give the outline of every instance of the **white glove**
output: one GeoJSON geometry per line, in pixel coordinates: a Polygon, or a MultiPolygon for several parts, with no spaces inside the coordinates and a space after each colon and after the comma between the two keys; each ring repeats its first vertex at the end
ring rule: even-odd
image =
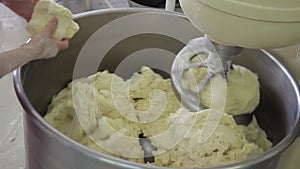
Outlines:
{"type": "Polygon", "coordinates": [[[44,59],[51,58],[57,55],[57,53],[61,50],[68,48],[69,44],[69,40],[56,40],[52,38],[51,37],[54,32],[57,28],[58,20],[54,18],[50,21],[45,29],[41,33],[34,37],[27,43],[21,47],[13,50],[1,53],[0,54],[0,78],[17,68],[22,66],[27,63],[33,60],[40,59],[44,59]]]}
{"type": "Polygon", "coordinates": [[[40,59],[44,59],[51,58],[57,55],[57,53],[61,50],[68,48],[69,44],[69,40],[56,40],[51,38],[52,35],[55,31],[57,27],[58,21],[55,17],[48,24],[44,31],[39,34],[31,39],[28,43],[22,46],[23,48],[28,49],[29,54],[32,56],[32,60],[40,59]]]}

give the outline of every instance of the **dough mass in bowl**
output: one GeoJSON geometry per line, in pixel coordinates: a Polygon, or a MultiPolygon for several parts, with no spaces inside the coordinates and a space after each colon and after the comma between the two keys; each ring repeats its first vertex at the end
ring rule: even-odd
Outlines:
{"type": "MultiPolygon", "coordinates": [[[[154,148],[151,155],[154,155],[154,162],[146,164],[159,166],[193,168],[196,167],[210,167],[217,166],[239,162],[260,154],[272,147],[272,143],[267,138],[266,134],[259,126],[255,117],[248,126],[238,125],[235,122],[230,112],[224,112],[220,119],[209,118],[208,116],[218,112],[209,109],[199,112],[191,112],[182,106],[173,92],[170,79],[164,79],[160,75],[155,73],[149,68],[143,67],[139,73],[135,73],[131,79],[124,80],[120,77],[107,71],[97,73],[86,78],[78,79],[73,81],[64,89],[55,96],[49,106],[45,119],[50,124],[64,134],[80,143],[98,151],[117,157],[135,162],[144,163],[144,156],[145,154],[139,141],[139,137],[141,133],[146,137],[154,148]],[[201,137],[207,131],[204,125],[218,124],[214,131],[209,133],[209,137],[203,142],[199,141],[201,137]]],[[[244,72],[254,76],[258,82],[256,75],[245,68],[241,67],[236,67],[232,76],[243,76],[244,72]]]]}

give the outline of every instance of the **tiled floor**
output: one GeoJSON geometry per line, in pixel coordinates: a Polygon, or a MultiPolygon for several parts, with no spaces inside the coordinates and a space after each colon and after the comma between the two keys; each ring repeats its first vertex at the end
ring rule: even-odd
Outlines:
{"type": "MultiPolygon", "coordinates": [[[[0,169],[20,169],[24,168],[24,146],[23,139],[24,141],[22,126],[22,111],[14,92],[12,81],[12,75],[10,74],[0,80],[0,169]]],[[[27,38],[25,28],[25,21],[20,18],[6,8],[0,3],[0,52],[15,48],[25,42],[27,38]]],[[[300,155],[300,139],[297,139],[295,142],[282,156],[278,169],[300,169],[300,160],[298,159],[300,155]]],[[[279,59],[291,69],[291,70],[300,82],[300,62],[296,61],[296,47],[284,48],[286,49],[275,50],[274,52],[279,55],[279,59]]]]}

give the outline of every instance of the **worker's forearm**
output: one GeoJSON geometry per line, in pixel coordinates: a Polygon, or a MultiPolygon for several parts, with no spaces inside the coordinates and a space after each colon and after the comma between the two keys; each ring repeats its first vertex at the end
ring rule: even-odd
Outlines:
{"type": "Polygon", "coordinates": [[[15,69],[21,66],[22,66],[35,58],[32,54],[32,53],[28,48],[24,47],[20,47],[20,48],[13,50],[1,53],[0,54],[0,78],[4,76],[15,69]]]}

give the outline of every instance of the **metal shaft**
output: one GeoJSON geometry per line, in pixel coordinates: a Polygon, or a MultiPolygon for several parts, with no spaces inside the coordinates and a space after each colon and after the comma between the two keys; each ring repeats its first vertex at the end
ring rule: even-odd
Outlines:
{"type": "Polygon", "coordinates": [[[231,67],[233,58],[239,55],[240,55],[243,50],[243,48],[241,47],[233,46],[229,46],[223,45],[213,42],[212,42],[216,50],[219,55],[221,61],[224,69],[224,72],[220,74],[225,78],[227,77],[227,73],[231,67]]]}

